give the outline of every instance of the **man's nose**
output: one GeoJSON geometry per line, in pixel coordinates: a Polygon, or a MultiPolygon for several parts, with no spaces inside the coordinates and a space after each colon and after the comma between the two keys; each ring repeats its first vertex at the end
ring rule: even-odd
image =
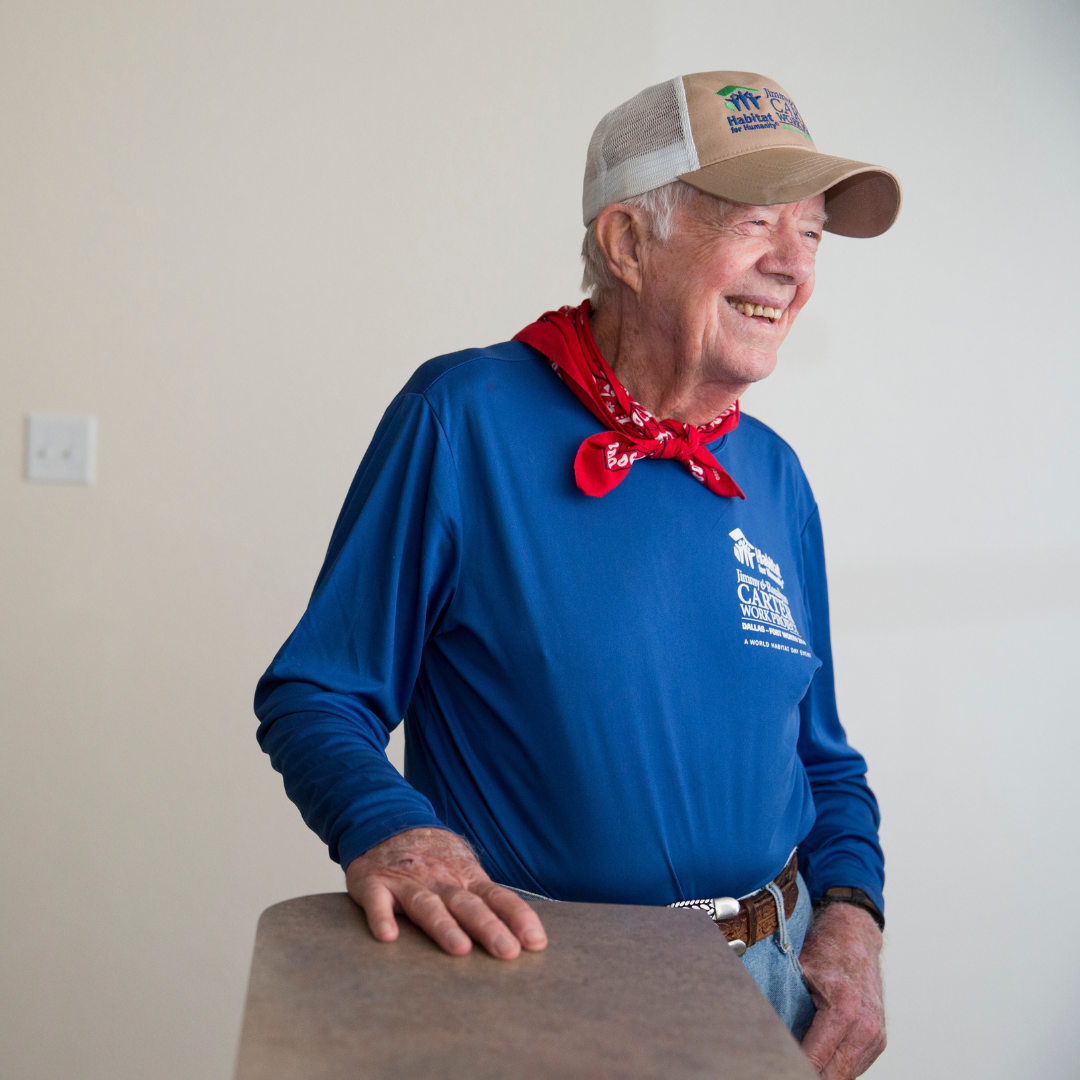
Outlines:
{"type": "Polygon", "coordinates": [[[782,277],[799,286],[813,275],[815,263],[815,253],[813,248],[797,226],[793,225],[789,227],[780,226],[773,234],[772,240],[767,251],[758,264],[758,268],[761,273],[782,277]]]}

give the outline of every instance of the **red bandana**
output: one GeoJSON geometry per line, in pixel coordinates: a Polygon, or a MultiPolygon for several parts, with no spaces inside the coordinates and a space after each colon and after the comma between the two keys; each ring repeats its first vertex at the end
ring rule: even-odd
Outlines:
{"type": "Polygon", "coordinates": [[[592,414],[610,430],[592,435],[581,444],[573,466],[578,487],[588,495],[601,497],[621,483],[636,460],[643,458],[677,459],[687,465],[692,475],[717,495],[746,498],[730,475],[724,470],[704,444],[736,428],[739,420],[738,401],[706,425],[696,426],[668,419],[660,421],[628,394],[600,352],[594,340],[589,323],[590,302],[586,299],[578,308],[564,307],[557,312],[547,312],[513,338],[530,345],[545,355],[561,378],[592,414]]]}

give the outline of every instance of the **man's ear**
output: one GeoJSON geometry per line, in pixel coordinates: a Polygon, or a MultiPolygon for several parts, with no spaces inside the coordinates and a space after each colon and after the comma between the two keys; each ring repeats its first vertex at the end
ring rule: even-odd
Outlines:
{"type": "Polygon", "coordinates": [[[636,207],[619,204],[611,204],[600,211],[595,223],[595,234],[597,243],[611,273],[636,293],[640,293],[643,281],[643,249],[649,234],[648,226],[642,211],[636,207]]]}

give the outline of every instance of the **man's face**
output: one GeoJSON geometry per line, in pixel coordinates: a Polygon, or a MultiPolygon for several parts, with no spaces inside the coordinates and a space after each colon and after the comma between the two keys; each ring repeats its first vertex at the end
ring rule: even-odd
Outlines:
{"type": "Polygon", "coordinates": [[[824,194],[796,203],[762,207],[728,203],[705,196],[678,208],[673,236],[666,242],[651,244],[644,261],[640,303],[688,361],[698,360],[707,379],[727,384],[753,383],[769,375],[775,367],[777,349],[813,291],[815,258],[824,219],[824,194]]]}

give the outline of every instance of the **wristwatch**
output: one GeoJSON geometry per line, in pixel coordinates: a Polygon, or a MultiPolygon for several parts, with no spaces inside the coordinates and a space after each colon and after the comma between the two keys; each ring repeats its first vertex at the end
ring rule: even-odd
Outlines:
{"type": "Polygon", "coordinates": [[[863,890],[855,887],[838,886],[827,889],[823,895],[814,903],[813,908],[815,914],[834,903],[845,903],[861,908],[869,913],[877,924],[880,930],[884,930],[885,920],[883,915],[877,906],[863,890]]]}

